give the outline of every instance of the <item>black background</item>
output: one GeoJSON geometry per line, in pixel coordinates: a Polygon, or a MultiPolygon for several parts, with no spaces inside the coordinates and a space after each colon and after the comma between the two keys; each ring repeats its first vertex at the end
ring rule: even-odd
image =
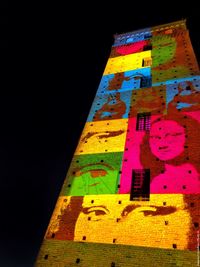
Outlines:
{"type": "Polygon", "coordinates": [[[17,15],[17,26],[12,20],[15,31],[13,38],[13,45],[11,51],[4,46],[5,67],[2,76],[4,82],[0,95],[0,120],[1,124],[0,149],[0,171],[1,219],[0,266],[33,266],[36,257],[68,168],[86,120],[108,58],[113,40],[113,34],[137,30],[143,28],[171,22],[186,18],[193,46],[199,62],[200,57],[199,22],[198,8],[194,5],[177,7],[163,2],[156,4],[141,2],[130,2],[99,3],[94,1],[90,3],[86,2],[78,3],[60,4],[53,2],[46,5],[37,4],[24,7],[17,15]],[[12,60],[8,59],[8,55],[12,55],[12,60]],[[10,66],[13,72],[9,71],[10,66]]]}

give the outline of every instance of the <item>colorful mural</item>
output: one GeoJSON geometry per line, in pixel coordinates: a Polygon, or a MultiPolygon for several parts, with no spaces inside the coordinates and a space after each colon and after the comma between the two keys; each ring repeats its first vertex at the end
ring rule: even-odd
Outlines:
{"type": "Polygon", "coordinates": [[[179,21],[127,33],[115,35],[115,40],[84,128],[81,135],[48,227],[37,259],[36,266],[87,266],[95,266],[99,267],[103,265],[113,267],[142,266],[196,266],[196,252],[198,245],[200,215],[200,75],[198,66],[191,43],[185,20],[179,21]]]}

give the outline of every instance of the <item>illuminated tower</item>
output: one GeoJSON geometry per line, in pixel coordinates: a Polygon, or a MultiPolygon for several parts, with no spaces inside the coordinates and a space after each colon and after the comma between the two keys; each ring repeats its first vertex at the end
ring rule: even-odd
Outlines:
{"type": "Polygon", "coordinates": [[[79,266],[90,267],[167,266],[196,266],[198,259],[198,239],[200,215],[200,84],[199,69],[191,43],[185,20],[179,21],[126,33],[115,35],[115,40],[94,100],[75,152],[46,233],[35,266],[79,266]]]}

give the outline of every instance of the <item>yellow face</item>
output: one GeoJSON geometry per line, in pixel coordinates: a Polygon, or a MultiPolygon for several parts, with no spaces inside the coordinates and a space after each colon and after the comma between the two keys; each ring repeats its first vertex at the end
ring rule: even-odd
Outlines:
{"type": "Polygon", "coordinates": [[[183,200],[183,195],[177,194],[169,195],[171,194],[163,195],[152,194],[151,197],[151,201],[129,201],[129,195],[117,195],[85,196],[83,200],[83,208],[76,222],[74,240],[79,241],[85,240],[87,242],[108,243],[125,244],[130,245],[151,247],[166,248],[172,249],[174,244],[176,244],[178,249],[182,250],[187,249],[189,228],[190,226],[190,216],[188,211],[185,207],[183,200]]]}
{"type": "Polygon", "coordinates": [[[97,153],[114,152],[119,152],[124,151],[124,145],[126,137],[126,132],[128,125],[128,120],[126,119],[118,119],[114,120],[109,120],[93,122],[88,122],[86,123],[80,139],[80,141],[75,152],[76,155],[89,154],[97,153]]]}

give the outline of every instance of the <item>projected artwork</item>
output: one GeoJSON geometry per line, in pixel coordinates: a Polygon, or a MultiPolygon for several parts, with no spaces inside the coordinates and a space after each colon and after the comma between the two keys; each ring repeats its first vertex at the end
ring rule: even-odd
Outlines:
{"type": "Polygon", "coordinates": [[[199,78],[197,79],[192,79],[177,83],[176,85],[167,85],[167,89],[166,93],[168,109],[171,112],[175,112],[175,114],[178,109],[181,109],[181,111],[195,111],[200,110],[200,80],[199,78]]]}
{"type": "Polygon", "coordinates": [[[130,43],[125,45],[112,47],[111,54],[110,53],[110,58],[120,56],[136,53],[148,50],[151,50],[151,45],[150,40],[142,40],[142,41],[130,43]]]}
{"type": "Polygon", "coordinates": [[[104,75],[112,74],[120,72],[129,71],[129,70],[138,69],[144,67],[151,66],[152,61],[151,60],[151,51],[143,51],[145,52],[136,53],[124,56],[121,56],[113,58],[109,58],[103,74],[104,75]]]}
{"type": "Polygon", "coordinates": [[[101,94],[117,92],[125,91],[129,90],[133,90],[141,88],[151,87],[151,70],[148,66],[148,68],[144,68],[135,70],[121,72],[102,76],[102,78],[98,89],[97,94],[101,94]]]}
{"type": "Polygon", "coordinates": [[[144,89],[140,89],[133,92],[131,104],[130,115],[132,117],[137,117],[138,112],[139,113],[150,112],[152,116],[153,115],[158,114],[164,114],[166,111],[166,87],[164,86],[160,86],[156,87],[152,87],[145,90],[144,89]]]}
{"type": "Polygon", "coordinates": [[[119,177],[121,168],[122,153],[104,153],[94,154],[75,156],[73,160],[70,168],[70,172],[68,174],[64,183],[63,188],[61,192],[62,195],[81,196],[87,195],[112,194],[116,194],[118,190],[119,177]]]}
{"type": "MultiPolygon", "coordinates": [[[[195,240],[188,239],[188,234],[192,229],[191,218],[198,219],[196,217],[199,206],[193,208],[187,205],[188,201],[185,196],[180,194],[175,195],[165,194],[161,195],[153,195],[150,202],[135,201],[135,202],[130,201],[128,195],[106,195],[99,197],[92,196],[78,197],[60,197],[55,209],[49,226],[46,235],[46,239],[63,240],[68,240],[103,243],[127,244],[132,245],[165,248],[171,249],[174,243],[180,251],[186,249],[195,250],[195,240]],[[176,224],[181,221],[181,228],[176,224]]],[[[195,201],[198,197],[195,195],[190,195],[190,201],[195,201]]],[[[197,222],[199,222],[199,217],[197,222]]]]}
{"type": "Polygon", "coordinates": [[[97,95],[94,101],[88,117],[87,121],[95,121],[108,120],[117,119],[128,118],[129,110],[130,112],[130,107],[132,91],[129,91],[125,92],[119,92],[110,94],[102,95],[97,95]]]}
{"type": "MultiPolygon", "coordinates": [[[[114,41],[95,96],[68,170],[44,238],[38,257],[36,267],[60,266],[119,267],[136,266],[141,267],[196,266],[200,215],[200,74],[197,62],[191,43],[185,19],[179,21],[126,33],[114,35],[114,41]]],[[[83,85],[82,90],[87,90],[87,86],[83,85]]]]}
{"type": "Polygon", "coordinates": [[[124,154],[121,179],[119,192],[123,194],[130,193],[131,189],[132,171],[136,169],[150,169],[150,193],[176,193],[187,194],[200,193],[200,173],[198,160],[200,157],[200,139],[198,138],[200,130],[200,113],[192,113],[191,117],[188,111],[187,115],[178,113],[173,115],[155,116],[151,117],[150,131],[137,131],[135,118],[129,120],[128,132],[125,146],[126,150],[124,154]]]}
{"type": "Polygon", "coordinates": [[[189,41],[188,33],[180,29],[180,32],[176,31],[174,35],[172,30],[167,34],[161,31],[160,33],[153,34],[152,41],[152,59],[153,57],[152,66],[152,77],[153,83],[163,82],[169,80],[175,80],[182,77],[189,77],[193,75],[199,74],[199,71],[197,62],[189,41]]]}
{"type": "Polygon", "coordinates": [[[119,119],[117,120],[102,121],[92,122],[87,122],[81,136],[79,143],[75,152],[76,155],[81,154],[99,153],[110,152],[120,152],[124,150],[124,145],[126,136],[127,124],[127,119],[119,119]]]}

